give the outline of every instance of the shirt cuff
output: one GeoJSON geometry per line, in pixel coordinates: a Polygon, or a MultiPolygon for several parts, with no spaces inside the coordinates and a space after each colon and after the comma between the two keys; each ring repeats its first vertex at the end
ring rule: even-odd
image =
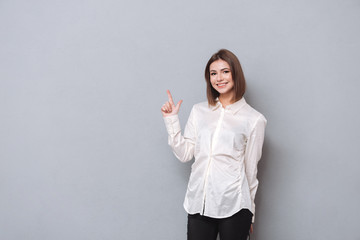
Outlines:
{"type": "Polygon", "coordinates": [[[176,115],[166,116],[168,117],[163,117],[168,134],[172,136],[181,131],[181,128],[179,119],[177,113],[176,115]]]}

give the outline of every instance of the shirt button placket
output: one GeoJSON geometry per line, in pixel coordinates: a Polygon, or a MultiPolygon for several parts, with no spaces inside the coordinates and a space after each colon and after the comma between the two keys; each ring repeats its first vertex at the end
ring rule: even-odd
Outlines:
{"type": "Polygon", "coordinates": [[[210,167],[211,161],[212,163],[212,158],[213,148],[215,144],[217,141],[217,137],[219,133],[221,127],[222,121],[223,123],[224,113],[225,111],[223,107],[221,107],[221,111],[219,119],[213,136],[212,139],[210,148],[209,159],[205,177],[204,186],[203,193],[204,191],[203,198],[202,214],[203,216],[205,211],[206,197],[206,190],[207,186],[208,178],[210,167]]]}

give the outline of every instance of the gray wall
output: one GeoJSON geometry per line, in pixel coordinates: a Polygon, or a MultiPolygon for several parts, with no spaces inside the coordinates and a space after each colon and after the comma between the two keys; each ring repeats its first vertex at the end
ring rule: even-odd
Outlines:
{"type": "Polygon", "coordinates": [[[356,0],[285,1],[281,0],[241,1],[118,1],[110,0],[94,1],[40,1],[0,0],[0,239],[12,240],[65,239],[152,239],[165,240],[186,238],[186,215],[182,205],[191,164],[183,164],[176,160],[167,144],[167,136],[159,108],[167,98],[166,89],[171,89],[175,100],[183,99],[180,117],[184,127],[192,105],[205,99],[204,67],[211,54],[221,48],[227,48],[237,54],[243,66],[248,83],[247,101],[266,116],[268,121],[263,157],[259,165],[260,186],[256,200],[257,215],[253,239],[278,240],[317,240],[360,239],[358,228],[360,209],[359,144],[360,32],[360,2],[356,0]]]}

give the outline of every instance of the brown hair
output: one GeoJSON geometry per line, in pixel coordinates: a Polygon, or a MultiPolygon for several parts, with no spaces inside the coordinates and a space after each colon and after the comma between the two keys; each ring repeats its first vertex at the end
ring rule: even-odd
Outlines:
{"type": "Polygon", "coordinates": [[[219,93],[212,87],[210,80],[210,64],[220,59],[227,62],[229,64],[232,76],[234,83],[234,102],[240,100],[243,96],[245,92],[246,86],[245,78],[243,73],[242,68],[238,59],[232,52],[226,49],[220,49],[219,51],[212,55],[207,64],[205,70],[205,78],[207,85],[207,97],[209,105],[215,106],[216,102],[216,98],[219,97],[219,93]]]}

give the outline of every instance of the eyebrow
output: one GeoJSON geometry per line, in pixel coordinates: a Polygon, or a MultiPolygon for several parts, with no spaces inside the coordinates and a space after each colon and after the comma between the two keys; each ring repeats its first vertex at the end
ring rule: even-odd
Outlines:
{"type": "MultiPolygon", "coordinates": [[[[224,69],[220,69],[220,71],[227,70],[231,70],[228,68],[222,68],[224,69]]],[[[215,71],[216,73],[216,70],[210,70],[210,72],[215,71]]]]}

